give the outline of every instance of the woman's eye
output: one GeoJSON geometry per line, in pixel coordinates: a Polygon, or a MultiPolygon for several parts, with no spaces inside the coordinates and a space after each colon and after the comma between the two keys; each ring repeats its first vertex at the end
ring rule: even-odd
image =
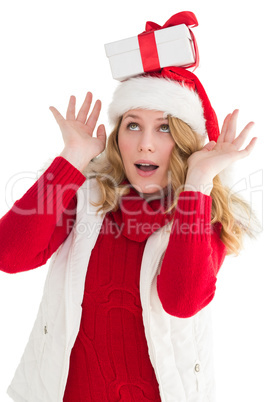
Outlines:
{"type": "Polygon", "coordinates": [[[169,125],[167,124],[163,124],[162,126],[161,124],[160,131],[165,132],[170,132],[169,125]]]}
{"type": "Polygon", "coordinates": [[[134,123],[130,123],[130,125],[129,123],[127,127],[131,130],[138,130],[139,127],[138,124],[134,123]]]}
{"type": "MultiPolygon", "coordinates": [[[[133,131],[135,130],[135,131],[139,130],[139,125],[137,123],[133,123],[133,122],[128,124],[127,128],[133,131]]],[[[169,125],[167,124],[163,124],[160,126],[160,130],[161,132],[165,132],[169,133],[170,132],[169,125]]]]}

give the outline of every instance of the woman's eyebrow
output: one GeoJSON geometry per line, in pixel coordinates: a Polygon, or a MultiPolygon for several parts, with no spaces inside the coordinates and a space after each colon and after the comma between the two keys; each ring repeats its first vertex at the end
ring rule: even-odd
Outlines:
{"type": "MultiPolygon", "coordinates": [[[[128,114],[122,119],[124,120],[129,117],[131,118],[138,119],[143,119],[139,116],[134,114],[128,114]]],[[[161,121],[165,121],[169,119],[167,118],[161,118],[161,117],[154,120],[161,121]]]]}

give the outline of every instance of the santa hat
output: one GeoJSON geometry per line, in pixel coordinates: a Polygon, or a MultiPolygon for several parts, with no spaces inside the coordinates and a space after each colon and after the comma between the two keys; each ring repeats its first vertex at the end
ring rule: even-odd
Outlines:
{"type": "Polygon", "coordinates": [[[217,141],[219,134],[219,129],[217,117],[212,107],[208,97],[202,85],[195,74],[183,68],[177,67],[164,67],[160,72],[154,73],[149,73],[139,76],[127,79],[119,84],[114,93],[108,112],[110,122],[113,126],[121,116],[130,109],[143,109],[163,111],[165,117],[168,115],[179,118],[186,123],[198,134],[208,137],[210,141],[217,141]]]}

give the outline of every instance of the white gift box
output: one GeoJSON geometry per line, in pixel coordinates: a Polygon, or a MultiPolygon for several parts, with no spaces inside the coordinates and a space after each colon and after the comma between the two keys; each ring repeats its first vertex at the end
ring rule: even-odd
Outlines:
{"type": "MultiPolygon", "coordinates": [[[[185,23],[167,28],[161,29],[154,31],[160,68],[171,66],[186,67],[192,65],[195,61],[195,53],[193,41],[189,30],[185,23]]],[[[105,44],[106,55],[109,59],[111,69],[113,78],[120,81],[144,73],[143,64],[139,44],[138,36],[137,36],[105,44]]],[[[150,70],[145,71],[149,72],[150,70]]]]}

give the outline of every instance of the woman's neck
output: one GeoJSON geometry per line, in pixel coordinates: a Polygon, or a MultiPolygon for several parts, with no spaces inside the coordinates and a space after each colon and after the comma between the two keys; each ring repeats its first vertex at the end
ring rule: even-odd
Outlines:
{"type": "Polygon", "coordinates": [[[167,187],[164,188],[156,192],[152,193],[142,193],[138,192],[140,196],[141,197],[145,199],[147,201],[152,201],[152,200],[164,198],[168,193],[169,189],[168,185],[167,187]]]}

